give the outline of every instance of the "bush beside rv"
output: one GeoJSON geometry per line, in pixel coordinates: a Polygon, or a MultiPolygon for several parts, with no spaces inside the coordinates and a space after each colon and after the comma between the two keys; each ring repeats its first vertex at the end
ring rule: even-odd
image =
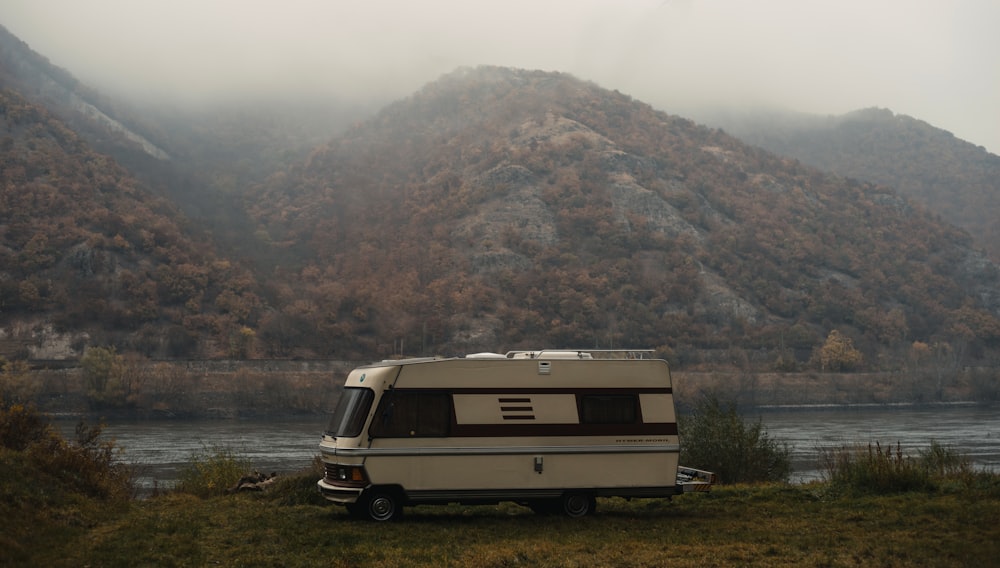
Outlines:
{"type": "Polygon", "coordinates": [[[679,442],[670,374],[666,361],[646,358],[646,351],[542,351],[514,351],[506,354],[481,353],[458,358],[428,358],[385,361],[355,369],[349,375],[320,447],[325,473],[317,487],[328,500],[345,505],[354,516],[380,521],[397,519],[406,505],[441,503],[487,504],[513,500],[541,513],[561,513],[576,518],[593,512],[598,496],[643,497],[668,497],[685,490],[706,490],[711,484],[711,474],[678,466],[679,442]]]}

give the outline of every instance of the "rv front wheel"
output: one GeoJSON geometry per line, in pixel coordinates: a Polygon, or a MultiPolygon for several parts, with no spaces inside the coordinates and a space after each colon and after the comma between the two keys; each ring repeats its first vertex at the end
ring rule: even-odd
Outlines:
{"type": "Polygon", "coordinates": [[[563,496],[562,501],[562,508],[565,515],[572,518],[578,518],[593,513],[596,507],[596,501],[593,496],[584,494],[575,494],[571,493],[563,496]]]}
{"type": "Polygon", "coordinates": [[[379,490],[370,492],[363,496],[362,510],[367,518],[373,521],[382,522],[394,520],[398,519],[402,513],[402,508],[399,498],[392,492],[379,490]]]}

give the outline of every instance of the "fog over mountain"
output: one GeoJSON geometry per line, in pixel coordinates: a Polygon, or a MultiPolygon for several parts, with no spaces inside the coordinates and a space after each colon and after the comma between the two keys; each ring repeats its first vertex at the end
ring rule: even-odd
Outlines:
{"type": "Polygon", "coordinates": [[[762,0],[757,2],[676,0],[635,1],[465,2],[444,0],[365,2],[330,2],[317,0],[175,1],[92,0],[84,3],[61,0],[5,0],[0,8],[0,23],[50,60],[98,88],[147,100],[201,102],[246,98],[308,96],[370,101],[374,106],[397,99],[457,67],[487,64],[567,72],[644,100],[665,111],[697,118],[706,107],[767,106],[821,114],[840,114],[860,108],[881,107],[924,120],[994,153],[1000,152],[1000,68],[993,59],[1000,50],[1000,37],[991,29],[1000,18],[1000,4],[989,0],[962,0],[945,3],[886,1],[809,2],[762,0]]]}
{"type": "MultiPolygon", "coordinates": [[[[539,345],[644,345],[681,365],[730,364],[737,349],[769,369],[834,368],[819,347],[855,342],[837,368],[888,368],[909,363],[931,344],[954,354],[949,366],[995,361],[1000,339],[1000,301],[996,265],[972,247],[972,238],[889,188],[837,177],[741,143],[725,133],[658,110],[622,92],[565,73],[482,65],[457,69],[376,111],[345,112],[344,99],[314,100],[291,88],[301,102],[278,114],[247,97],[177,114],[120,102],[89,87],[6,31],[0,33],[3,151],[0,242],[0,299],[5,306],[0,353],[36,357],[47,344],[66,346],[46,357],[72,357],[96,341],[150,357],[335,357],[361,359],[403,353],[435,353],[539,345]]],[[[975,155],[997,158],[965,142],[975,155]]]]}

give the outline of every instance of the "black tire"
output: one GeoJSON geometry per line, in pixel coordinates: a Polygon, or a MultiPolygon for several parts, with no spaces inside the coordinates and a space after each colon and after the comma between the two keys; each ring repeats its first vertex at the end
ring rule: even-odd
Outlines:
{"type": "Polygon", "coordinates": [[[402,516],[402,506],[400,497],[396,492],[385,490],[376,489],[366,491],[359,502],[359,511],[363,517],[369,520],[377,522],[385,522],[397,520],[402,516]]]}
{"type": "Polygon", "coordinates": [[[561,509],[563,514],[572,518],[578,518],[583,517],[594,512],[596,508],[596,500],[593,496],[582,493],[566,493],[561,499],[561,509]]]}

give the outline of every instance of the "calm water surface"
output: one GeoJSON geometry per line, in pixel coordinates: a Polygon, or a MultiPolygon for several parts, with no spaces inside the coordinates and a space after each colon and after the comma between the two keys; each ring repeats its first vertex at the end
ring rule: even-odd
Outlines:
{"type": "MultiPolygon", "coordinates": [[[[223,448],[231,450],[239,456],[247,458],[260,473],[290,473],[307,468],[315,456],[319,455],[318,446],[329,417],[317,416],[290,420],[218,420],[109,422],[103,432],[102,439],[114,439],[117,446],[123,450],[122,460],[139,466],[138,484],[141,492],[170,487],[176,480],[181,469],[191,461],[192,456],[202,456],[223,448]]],[[[76,422],[59,421],[60,428],[68,437],[72,437],[76,422]]]]}
{"type": "MultiPolygon", "coordinates": [[[[821,477],[818,456],[822,448],[879,442],[883,445],[900,443],[905,455],[915,455],[933,440],[964,453],[979,467],[1000,471],[1000,407],[968,406],[917,407],[862,407],[827,409],[792,409],[757,411],[746,414],[748,419],[760,418],[770,436],[789,444],[794,468],[793,481],[808,481],[821,477]]],[[[262,473],[291,473],[308,467],[318,453],[318,445],[328,417],[316,416],[289,420],[218,420],[111,422],[105,429],[105,438],[115,438],[118,446],[124,449],[123,460],[140,466],[139,486],[143,490],[168,487],[176,481],[179,471],[192,457],[221,448],[228,448],[245,457],[262,473]]],[[[72,435],[74,423],[66,421],[58,424],[65,433],[72,435]]]]}

